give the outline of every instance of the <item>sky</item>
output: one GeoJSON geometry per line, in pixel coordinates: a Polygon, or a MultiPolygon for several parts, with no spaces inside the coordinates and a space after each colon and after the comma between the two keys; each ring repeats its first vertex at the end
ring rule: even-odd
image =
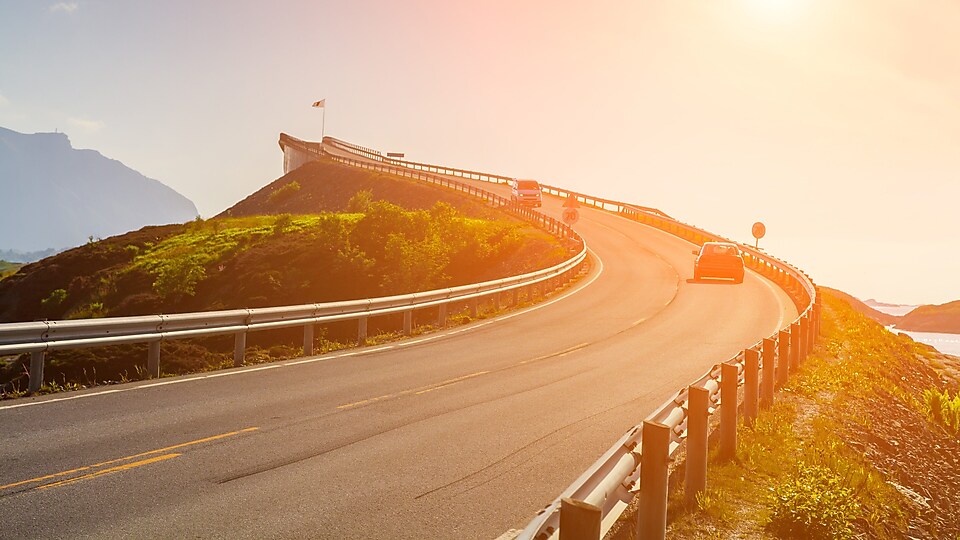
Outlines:
{"type": "Polygon", "coordinates": [[[386,152],[405,152],[408,159],[525,178],[622,201],[656,207],[676,218],[739,241],[752,242],[751,224],[762,220],[768,231],[760,246],[806,271],[819,284],[838,288],[863,299],[915,304],[960,300],[960,36],[960,3],[952,0],[641,0],[592,2],[517,0],[293,1],[0,0],[0,126],[24,133],[66,131],[75,148],[92,148],[172,187],[193,200],[208,218],[282,175],[281,131],[309,141],[328,135],[386,152]],[[309,107],[326,98],[325,110],[309,107]]]}

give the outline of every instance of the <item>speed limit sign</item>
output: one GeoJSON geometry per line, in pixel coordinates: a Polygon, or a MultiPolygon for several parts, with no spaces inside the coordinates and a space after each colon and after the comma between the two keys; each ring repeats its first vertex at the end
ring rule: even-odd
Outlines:
{"type": "Polygon", "coordinates": [[[563,210],[562,218],[564,222],[568,225],[572,225],[578,221],[579,215],[577,209],[572,207],[568,207],[563,210]]]}

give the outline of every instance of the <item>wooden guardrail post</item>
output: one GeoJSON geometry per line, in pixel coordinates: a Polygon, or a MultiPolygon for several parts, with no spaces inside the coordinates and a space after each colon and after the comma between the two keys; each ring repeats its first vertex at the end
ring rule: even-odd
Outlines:
{"type": "Polygon", "coordinates": [[[809,318],[807,313],[799,318],[799,326],[800,330],[799,337],[799,361],[804,361],[807,359],[809,352],[808,342],[809,330],[809,318]]]}
{"type": "Polygon", "coordinates": [[[45,351],[35,351],[31,353],[29,378],[28,387],[28,393],[32,394],[38,392],[42,386],[45,358],[45,351]]]}
{"type": "Polygon", "coordinates": [[[813,303],[809,312],[807,324],[807,344],[806,350],[808,355],[812,353],[815,345],[816,331],[816,305],[813,303]]]}
{"type": "Polygon", "coordinates": [[[753,349],[745,349],[744,369],[744,420],[747,425],[752,425],[759,412],[759,384],[760,352],[753,349]]]}
{"type": "Polygon", "coordinates": [[[705,491],[706,487],[708,444],[709,398],[710,393],[707,389],[694,386],[688,386],[687,440],[685,482],[685,501],[688,508],[694,508],[697,503],[697,495],[705,491]]]}
{"type": "Polygon", "coordinates": [[[600,540],[602,516],[601,508],[583,501],[563,497],[561,501],[560,516],[560,531],[559,536],[560,540],[600,540]]]}
{"type": "Polygon", "coordinates": [[[784,329],[779,331],[777,340],[778,350],[778,355],[776,369],[776,378],[777,386],[780,387],[787,383],[790,371],[789,364],[790,334],[789,329],[784,329]]]}
{"type": "Polygon", "coordinates": [[[776,341],[770,338],[765,338],[762,342],[762,350],[761,354],[762,360],[761,381],[760,404],[762,408],[767,408],[773,405],[775,385],[775,371],[776,341]]]}
{"type": "Polygon", "coordinates": [[[665,539],[667,512],[668,482],[669,452],[671,428],[663,424],[647,421],[643,421],[641,451],[642,457],[640,471],[641,478],[640,503],[638,518],[637,537],[646,540],[661,540],[665,539]]]}
{"type": "Polygon", "coordinates": [[[800,357],[799,355],[800,333],[800,325],[797,321],[790,325],[790,350],[789,355],[790,373],[798,370],[800,357]]]}
{"type": "Polygon", "coordinates": [[[737,434],[738,378],[738,367],[734,364],[722,363],[721,370],[720,390],[721,394],[720,407],[720,460],[725,461],[733,459],[736,452],[737,434]]]}
{"type": "Polygon", "coordinates": [[[246,331],[240,331],[235,334],[234,361],[234,367],[239,367],[243,365],[245,355],[246,339],[246,331]]]}
{"type": "Polygon", "coordinates": [[[158,340],[148,343],[148,348],[147,369],[146,374],[148,378],[160,378],[160,357],[161,353],[160,348],[161,342],[158,340]]]}

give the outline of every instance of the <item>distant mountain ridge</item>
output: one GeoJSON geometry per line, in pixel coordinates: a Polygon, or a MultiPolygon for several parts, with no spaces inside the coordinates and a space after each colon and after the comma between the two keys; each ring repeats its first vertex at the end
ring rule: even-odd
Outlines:
{"type": "Polygon", "coordinates": [[[910,306],[884,303],[871,299],[864,302],[848,294],[838,290],[826,287],[821,288],[848,302],[856,310],[885,326],[895,326],[898,330],[939,333],[960,334],[960,300],[938,305],[930,305],[910,306]],[[894,312],[890,313],[875,309],[878,307],[894,312]],[[903,314],[892,314],[903,312],[903,314]]]}
{"type": "Polygon", "coordinates": [[[171,188],[93,150],[74,149],[65,133],[46,133],[24,134],[0,127],[0,250],[28,253],[67,248],[83,244],[91,237],[108,237],[150,225],[178,223],[194,219],[198,214],[195,204],[171,188]]]}

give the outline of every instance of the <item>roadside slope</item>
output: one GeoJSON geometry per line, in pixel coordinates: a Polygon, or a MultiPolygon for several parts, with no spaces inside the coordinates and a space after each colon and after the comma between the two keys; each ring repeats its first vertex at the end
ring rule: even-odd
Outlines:
{"type": "Polygon", "coordinates": [[[707,493],[691,513],[681,509],[682,493],[673,495],[670,538],[748,537],[753,538],[954,538],[960,535],[960,466],[960,399],[953,398],[960,388],[960,358],[943,355],[929,347],[895,335],[856,311],[847,302],[829,293],[825,295],[822,341],[808,360],[781,391],[775,406],[761,415],[753,428],[740,427],[736,460],[727,464],[717,464],[712,454],[707,493]]]}

